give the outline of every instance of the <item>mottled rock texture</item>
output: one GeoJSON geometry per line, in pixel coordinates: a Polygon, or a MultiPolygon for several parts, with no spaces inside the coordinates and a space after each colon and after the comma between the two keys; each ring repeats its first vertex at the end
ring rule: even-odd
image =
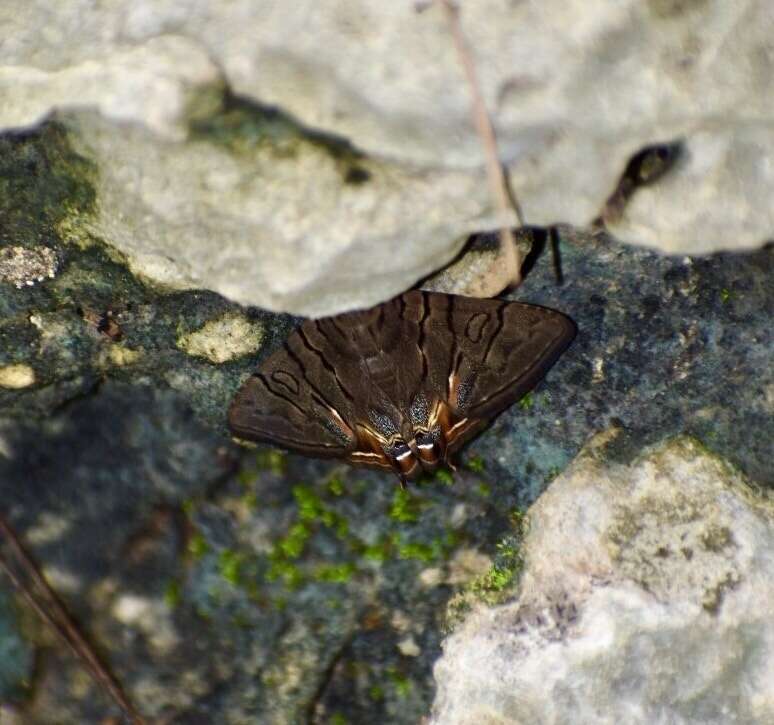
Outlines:
{"type": "Polygon", "coordinates": [[[751,488],[740,474],[691,439],[675,439],[628,465],[606,463],[593,442],[530,509],[527,535],[523,544],[524,567],[516,599],[500,607],[476,609],[443,644],[444,654],[434,668],[438,689],[433,709],[433,725],[608,723],[650,724],[658,721],[687,725],[774,722],[774,498],[751,488]]]}
{"type": "MultiPolygon", "coordinates": [[[[558,231],[565,284],[557,285],[548,253],[528,259],[526,281],[513,297],[553,307],[571,316],[580,328],[577,339],[533,394],[506,412],[464,451],[457,474],[445,473],[401,492],[390,477],[263,449],[244,453],[230,442],[224,423],[228,402],[244,378],[287,337],[296,319],[238,305],[209,290],[170,291],[133,274],[124,257],[93,231],[98,168],[72,146],[73,137],[61,124],[48,123],[36,131],[0,136],[0,248],[11,248],[11,276],[0,280],[0,365],[15,385],[0,388],[0,505],[110,666],[148,717],[169,716],[174,723],[417,722],[430,711],[434,695],[433,667],[455,602],[457,618],[473,600],[500,600],[517,580],[521,560],[515,523],[594,433],[616,424],[625,430],[606,449],[611,458],[625,464],[646,445],[686,432],[763,484],[770,486],[774,380],[771,361],[772,246],[750,253],[693,258],[667,257],[566,228],[558,231]],[[52,277],[17,287],[18,264],[52,258],[52,277]]],[[[0,720],[33,725],[98,723],[118,712],[0,576],[0,653],[10,653],[12,666],[0,666],[0,720]]]]}
{"type": "MultiPolygon", "coordinates": [[[[334,0],[297,2],[110,0],[99,3],[8,0],[0,11],[0,129],[28,128],[56,110],[80,151],[96,168],[92,230],[127,255],[133,270],[178,287],[207,287],[238,301],[276,310],[319,315],[381,301],[443,265],[455,254],[467,232],[493,225],[489,191],[483,177],[481,148],[469,115],[470,99],[444,16],[433,3],[334,0]]],[[[461,18],[499,137],[501,154],[530,224],[586,224],[597,215],[632,155],[649,144],[681,141],[683,150],[672,171],[637,194],[610,226],[621,239],[678,254],[755,248],[774,235],[772,99],[774,6],[767,0],[549,0],[539,3],[479,0],[461,4],[461,18]]]]}

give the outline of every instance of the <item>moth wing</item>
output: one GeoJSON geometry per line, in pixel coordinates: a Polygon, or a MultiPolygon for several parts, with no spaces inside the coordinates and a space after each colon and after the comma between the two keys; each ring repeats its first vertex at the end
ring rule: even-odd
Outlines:
{"type": "Polygon", "coordinates": [[[574,338],[576,331],[574,323],[564,315],[551,309],[525,303],[424,293],[433,308],[426,341],[426,348],[431,358],[428,390],[443,396],[452,413],[452,423],[447,433],[447,447],[450,453],[486,426],[494,416],[520,399],[538,383],[574,338]]]}
{"type": "Polygon", "coordinates": [[[455,321],[459,331],[459,345],[463,352],[452,386],[457,391],[453,401],[458,409],[473,417],[491,417],[519,400],[542,379],[575,337],[577,327],[568,317],[554,310],[535,305],[517,302],[503,302],[462,298],[455,321]]]}
{"type": "Polygon", "coordinates": [[[231,404],[228,414],[228,426],[236,436],[244,439],[272,443],[306,455],[321,457],[347,457],[356,447],[356,437],[352,428],[351,409],[345,394],[338,387],[335,374],[326,368],[322,358],[307,348],[308,337],[302,331],[308,332],[309,321],[292,333],[283,347],[264,361],[238,391],[231,404]]]}

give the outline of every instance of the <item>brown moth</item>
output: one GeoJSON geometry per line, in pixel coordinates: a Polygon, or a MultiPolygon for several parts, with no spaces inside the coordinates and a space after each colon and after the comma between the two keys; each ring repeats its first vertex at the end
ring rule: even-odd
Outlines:
{"type": "Polygon", "coordinates": [[[394,471],[403,483],[423,471],[433,472],[501,411],[523,397],[544,375],[575,337],[575,323],[559,312],[531,304],[418,291],[411,291],[370,309],[305,322],[246,380],[231,404],[228,417],[230,429],[239,438],[267,442],[311,456],[344,458],[348,463],[394,471]]]}

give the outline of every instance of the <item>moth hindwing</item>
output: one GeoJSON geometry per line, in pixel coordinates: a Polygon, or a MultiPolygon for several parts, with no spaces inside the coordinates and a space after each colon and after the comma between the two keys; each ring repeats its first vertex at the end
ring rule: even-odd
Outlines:
{"type": "Polygon", "coordinates": [[[314,457],[340,457],[352,464],[393,470],[403,481],[423,471],[434,471],[500,412],[518,400],[540,380],[574,338],[575,324],[559,312],[531,304],[412,291],[368,310],[305,321],[274,354],[264,361],[238,391],[229,409],[229,427],[240,438],[271,443],[314,457]]]}

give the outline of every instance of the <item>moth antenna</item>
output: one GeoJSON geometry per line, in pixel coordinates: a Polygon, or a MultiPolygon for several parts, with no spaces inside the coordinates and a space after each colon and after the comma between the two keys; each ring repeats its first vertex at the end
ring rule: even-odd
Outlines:
{"type": "Polygon", "coordinates": [[[559,240],[559,233],[556,226],[550,226],[548,232],[554,273],[557,286],[562,286],[564,281],[561,259],[559,240]]]}

